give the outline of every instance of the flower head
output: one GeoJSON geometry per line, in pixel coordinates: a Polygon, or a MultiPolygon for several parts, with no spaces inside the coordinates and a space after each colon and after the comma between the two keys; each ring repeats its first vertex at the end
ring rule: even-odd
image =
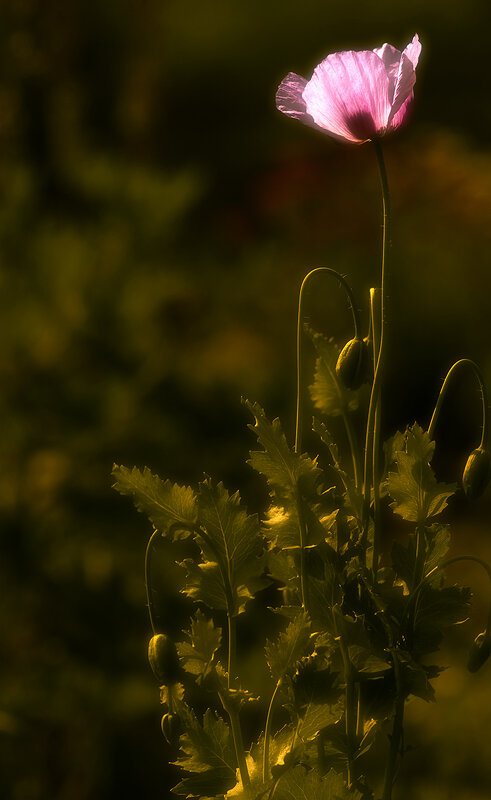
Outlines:
{"type": "Polygon", "coordinates": [[[403,125],[413,100],[413,88],[416,78],[415,72],[421,49],[419,40],[416,34],[413,39],[401,52],[388,43],[372,51],[345,51],[329,55],[318,65],[309,81],[293,73],[289,73],[280,84],[276,97],[277,108],[283,113],[299,120],[305,124],[318,129],[339,140],[360,143],[381,136],[403,125]]]}

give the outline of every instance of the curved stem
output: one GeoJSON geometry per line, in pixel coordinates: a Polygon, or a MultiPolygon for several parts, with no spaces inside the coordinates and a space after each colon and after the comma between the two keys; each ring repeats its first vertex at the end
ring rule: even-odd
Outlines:
{"type": "Polygon", "coordinates": [[[272,712],[274,701],[281,684],[281,678],[277,683],[271,698],[267,714],[264,738],[263,763],[263,783],[266,783],[269,778],[269,749],[271,732],[272,722],[272,712]]]}
{"type": "Polygon", "coordinates": [[[345,291],[347,295],[352,314],[355,334],[356,339],[359,334],[359,328],[358,317],[351,288],[345,279],[336,270],[324,266],[320,266],[313,269],[306,275],[302,282],[299,293],[297,321],[297,389],[296,414],[295,453],[301,452],[303,427],[303,395],[302,388],[304,384],[304,368],[302,356],[302,339],[304,308],[303,310],[305,291],[307,286],[310,282],[312,277],[322,272],[327,273],[336,279],[345,291]]]}
{"type": "Polygon", "coordinates": [[[383,227],[382,250],[380,307],[380,339],[376,361],[368,412],[365,447],[364,476],[364,510],[363,514],[364,524],[363,538],[365,547],[367,541],[372,481],[371,467],[374,458],[373,453],[378,450],[380,438],[380,426],[375,424],[377,405],[381,388],[383,364],[386,341],[385,333],[387,265],[386,266],[387,247],[390,235],[390,197],[386,170],[380,141],[374,138],[373,142],[377,159],[382,190],[383,214],[383,227]]]}
{"type": "Polygon", "coordinates": [[[144,565],[145,585],[148,612],[153,635],[156,635],[156,629],[153,604],[153,601],[149,584],[150,572],[150,561],[151,549],[155,538],[161,535],[159,531],[155,530],[149,540],[146,548],[144,565]]]}
{"type": "Polygon", "coordinates": [[[437,401],[428,429],[428,434],[432,440],[434,437],[434,432],[443,403],[447,394],[451,378],[460,367],[465,366],[471,368],[475,375],[478,381],[480,389],[482,404],[482,425],[480,445],[481,448],[487,440],[487,410],[488,402],[486,389],[481,371],[477,364],[469,358],[463,358],[454,363],[447,373],[441,388],[437,401]]]}

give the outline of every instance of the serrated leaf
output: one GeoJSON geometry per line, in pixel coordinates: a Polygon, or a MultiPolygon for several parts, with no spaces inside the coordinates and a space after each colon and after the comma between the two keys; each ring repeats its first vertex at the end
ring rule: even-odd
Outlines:
{"type": "MultiPolygon", "coordinates": [[[[439,564],[449,549],[450,539],[449,526],[436,524],[421,527],[422,541],[424,548],[424,563],[423,574],[426,574],[439,564]]],[[[414,588],[414,583],[419,573],[416,568],[417,534],[410,534],[407,546],[395,541],[392,547],[392,566],[398,577],[402,579],[410,590],[414,588]]]]}
{"type": "Polygon", "coordinates": [[[221,643],[221,628],[216,628],[212,619],[207,619],[203,613],[198,609],[194,617],[191,621],[191,628],[186,632],[189,641],[179,642],[176,646],[182,665],[187,672],[196,675],[206,675],[213,662],[215,654],[221,643]]]}
{"type": "Polygon", "coordinates": [[[356,645],[351,645],[348,649],[350,659],[357,672],[367,676],[380,676],[385,672],[391,670],[391,665],[367,648],[356,645]]]}
{"type": "Polygon", "coordinates": [[[303,611],[299,611],[298,615],[289,624],[284,632],[280,634],[275,642],[267,642],[265,649],[266,659],[272,675],[277,681],[281,680],[285,675],[294,668],[297,661],[309,653],[311,649],[310,636],[311,627],[308,615],[303,611]]]}
{"type": "Polygon", "coordinates": [[[257,516],[249,516],[241,505],[238,492],[231,496],[221,483],[215,486],[208,478],[199,486],[198,501],[198,519],[201,532],[196,536],[204,560],[198,565],[188,559],[182,563],[188,571],[188,581],[183,590],[185,594],[204,603],[214,609],[225,610],[234,615],[242,612],[246,600],[269,583],[263,576],[265,565],[262,539],[257,516]]]}
{"type": "Polygon", "coordinates": [[[173,683],[168,685],[164,685],[160,687],[160,703],[164,705],[171,706],[174,708],[180,705],[184,698],[184,686],[180,683],[173,683]]]}
{"type": "Polygon", "coordinates": [[[163,480],[154,474],[146,467],[141,471],[135,467],[129,469],[123,466],[113,465],[113,474],[116,480],[113,488],[123,495],[131,496],[137,509],[147,515],[157,530],[164,534],[172,528],[174,534],[179,533],[187,535],[197,522],[197,507],[195,494],[189,486],[180,486],[168,480],[163,480]]]}
{"type": "Polygon", "coordinates": [[[451,586],[439,588],[424,584],[419,592],[413,619],[413,645],[416,651],[422,654],[437,651],[443,635],[443,630],[451,625],[463,623],[467,618],[470,607],[471,593],[467,587],[451,586]]]}
{"type": "Polygon", "coordinates": [[[428,519],[440,513],[447,505],[448,498],[455,492],[456,484],[449,485],[437,482],[429,462],[434,450],[434,443],[430,439],[428,433],[416,424],[406,430],[405,451],[398,451],[394,455],[397,471],[389,471],[387,479],[387,489],[392,499],[391,506],[395,513],[407,520],[422,524],[428,519]]]}
{"type": "Polygon", "coordinates": [[[311,702],[307,705],[298,725],[298,737],[305,742],[313,740],[318,734],[321,731],[328,726],[336,723],[342,718],[344,706],[342,699],[334,703],[319,703],[311,702]]]}
{"type": "Polygon", "coordinates": [[[363,498],[362,494],[357,489],[353,479],[342,467],[339,460],[339,455],[338,448],[326,425],[314,417],[313,420],[312,428],[329,450],[332,462],[332,467],[337,473],[341,482],[345,488],[348,508],[351,509],[356,519],[361,519],[362,514],[363,498]]]}
{"type": "Polygon", "coordinates": [[[294,495],[298,486],[303,493],[315,494],[315,489],[322,474],[317,466],[316,460],[312,460],[308,455],[295,453],[289,446],[278,418],[270,423],[260,405],[246,400],[243,402],[255,418],[255,425],[249,425],[256,435],[259,443],[263,446],[264,451],[252,451],[248,463],[257,471],[264,475],[275,496],[282,501],[289,499],[294,495]]]}
{"type": "Polygon", "coordinates": [[[282,775],[275,793],[275,800],[357,800],[362,797],[358,792],[352,793],[347,788],[343,776],[332,771],[326,776],[321,778],[315,770],[306,771],[304,767],[298,766],[282,775]]]}
{"type": "Polygon", "coordinates": [[[252,745],[251,752],[247,754],[246,759],[250,782],[250,788],[244,788],[239,772],[237,776],[237,784],[226,794],[226,800],[258,800],[258,798],[266,798],[268,793],[279,773],[283,773],[286,769],[295,767],[295,763],[290,763],[294,755],[291,748],[295,738],[295,728],[291,725],[287,725],[270,738],[269,745],[269,759],[270,769],[275,779],[269,777],[265,783],[263,779],[264,733],[257,742],[252,745]]]}
{"type": "MultiPolygon", "coordinates": [[[[285,507],[273,505],[269,508],[264,523],[265,536],[269,543],[271,548],[276,548],[283,551],[299,549],[299,521],[297,505],[292,503],[285,507]]],[[[311,547],[317,545],[329,535],[335,524],[338,511],[337,509],[329,514],[323,513],[319,507],[313,510],[310,506],[304,505],[304,519],[306,530],[306,538],[305,547],[311,547]],[[320,517],[316,511],[320,513],[320,517]]]]}
{"type": "Polygon", "coordinates": [[[313,343],[318,355],[315,366],[314,383],[309,389],[313,403],[325,416],[338,416],[357,409],[359,404],[359,398],[358,393],[344,388],[338,380],[336,374],[336,364],[340,350],[332,339],[328,339],[322,335],[311,331],[310,333],[313,343]]]}
{"type": "Polygon", "coordinates": [[[215,716],[209,709],[205,712],[202,726],[190,709],[184,708],[180,716],[186,732],[180,737],[180,747],[183,753],[178,760],[173,763],[191,774],[183,778],[179,784],[171,790],[175,793],[187,797],[215,796],[224,793],[236,783],[236,760],[232,736],[229,726],[220,718],[215,716]]]}

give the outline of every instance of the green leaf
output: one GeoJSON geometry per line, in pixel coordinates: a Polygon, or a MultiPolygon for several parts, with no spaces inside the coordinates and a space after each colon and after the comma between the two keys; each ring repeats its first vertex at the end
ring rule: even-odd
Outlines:
{"type": "Polygon", "coordinates": [[[336,364],[340,350],[334,342],[320,334],[310,331],[313,343],[318,355],[316,362],[313,386],[309,387],[313,403],[322,413],[328,416],[339,416],[358,408],[359,400],[358,392],[351,391],[343,387],[338,380],[336,374],[336,364]]]}
{"type": "Polygon", "coordinates": [[[263,578],[265,564],[263,550],[263,543],[257,516],[249,516],[241,505],[238,492],[231,496],[221,483],[216,486],[208,479],[200,484],[198,498],[198,519],[201,531],[196,536],[204,560],[198,565],[189,559],[183,562],[188,572],[188,581],[184,593],[214,609],[225,610],[234,615],[241,612],[247,599],[251,598],[258,590],[268,585],[268,581],[263,578]]]}
{"type": "Polygon", "coordinates": [[[197,507],[195,494],[190,487],[173,484],[168,480],[164,481],[157,476],[152,474],[146,466],[142,472],[135,467],[129,469],[123,466],[113,465],[113,474],[116,480],[114,487],[120,494],[131,496],[137,509],[147,515],[157,530],[164,534],[170,532],[171,527],[174,535],[178,533],[187,535],[197,522],[197,507]]]}
{"type": "Polygon", "coordinates": [[[215,654],[221,643],[221,629],[215,627],[212,619],[207,619],[199,608],[191,622],[190,630],[186,631],[189,641],[176,643],[176,647],[184,669],[191,674],[205,676],[209,671],[214,659],[215,654]]]}
{"type": "MultiPolygon", "coordinates": [[[[442,561],[449,548],[450,542],[450,532],[448,526],[435,524],[421,528],[424,551],[424,563],[423,574],[427,574],[442,561]]],[[[409,534],[407,547],[398,542],[394,542],[392,548],[392,564],[395,572],[406,584],[410,590],[414,588],[414,582],[418,572],[416,568],[417,534],[409,534]]]]}
{"type": "Polygon", "coordinates": [[[308,455],[295,453],[289,446],[283,433],[279,419],[269,422],[262,408],[258,404],[243,400],[246,406],[255,418],[255,425],[249,425],[256,435],[259,443],[263,446],[264,451],[252,451],[248,463],[257,471],[264,475],[275,496],[282,501],[289,499],[294,495],[298,486],[303,493],[311,494],[315,493],[321,474],[316,461],[311,459],[308,455]]]}
{"type": "Polygon", "coordinates": [[[307,771],[304,767],[298,766],[282,775],[274,796],[276,800],[357,800],[362,797],[358,792],[352,793],[347,788],[343,776],[332,771],[322,779],[316,770],[307,771]]]}
{"type": "Polygon", "coordinates": [[[229,726],[220,718],[215,716],[209,709],[205,712],[202,726],[188,707],[183,707],[180,713],[185,732],[180,738],[181,757],[173,763],[191,774],[183,778],[179,784],[171,790],[175,793],[187,797],[213,796],[224,793],[236,783],[236,760],[232,736],[229,726]]]}
{"type": "Polygon", "coordinates": [[[368,649],[357,645],[351,645],[348,649],[350,659],[357,672],[368,677],[380,677],[385,672],[391,670],[391,665],[368,649]]]}
{"type": "Polygon", "coordinates": [[[285,675],[293,669],[299,660],[310,652],[311,648],[310,634],[311,628],[308,616],[304,611],[299,610],[298,614],[289,624],[284,632],[280,634],[276,642],[267,642],[265,649],[266,659],[272,675],[277,681],[281,680],[285,675]]]}
{"type": "Polygon", "coordinates": [[[342,467],[339,460],[339,455],[338,448],[333,438],[326,425],[314,417],[312,428],[322,441],[328,448],[332,461],[332,466],[338,475],[345,489],[346,493],[347,505],[351,510],[356,519],[360,520],[362,516],[363,496],[357,489],[353,479],[342,467]]]}
{"type": "Polygon", "coordinates": [[[463,623],[467,618],[470,607],[471,593],[467,587],[451,586],[440,588],[439,589],[424,583],[418,595],[413,622],[414,629],[413,636],[413,648],[421,654],[433,652],[438,649],[443,635],[443,630],[451,625],[463,623]]]}
{"type": "MultiPolygon", "coordinates": [[[[286,507],[278,506],[271,506],[268,510],[264,524],[265,536],[272,547],[282,550],[299,550],[299,521],[297,505],[292,503],[286,507]]],[[[306,547],[311,547],[317,545],[330,535],[335,526],[338,510],[328,513],[319,506],[313,509],[305,504],[303,506],[306,529],[306,547]]]]}
{"type": "Polygon", "coordinates": [[[341,699],[335,703],[321,703],[311,702],[307,705],[298,725],[298,737],[305,742],[313,740],[323,729],[330,725],[337,723],[341,718],[343,714],[344,704],[341,699]]]}
{"type": "Polygon", "coordinates": [[[449,485],[437,482],[429,463],[434,451],[434,442],[431,441],[427,432],[423,431],[421,427],[416,424],[406,430],[405,450],[396,452],[394,456],[397,472],[389,471],[387,481],[387,488],[392,500],[391,506],[396,513],[403,518],[420,524],[441,512],[447,505],[447,500],[455,492],[456,484],[449,485]]]}

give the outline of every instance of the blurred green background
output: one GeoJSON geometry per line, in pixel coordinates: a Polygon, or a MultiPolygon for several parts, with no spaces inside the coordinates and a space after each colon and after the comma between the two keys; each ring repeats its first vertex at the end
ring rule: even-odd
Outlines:
{"type": "MultiPolygon", "coordinates": [[[[366,316],[368,288],[377,283],[380,253],[380,195],[372,148],[343,146],[278,114],[273,103],[277,84],[289,70],[307,75],[328,52],[345,48],[372,48],[388,41],[402,48],[417,30],[423,43],[412,124],[385,142],[394,209],[390,386],[384,422],[387,435],[415,420],[427,424],[440,383],[452,361],[466,355],[478,360],[490,384],[491,121],[488,6],[486,1],[337,4],[319,0],[207,0],[69,0],[15,0],[1,3],[0,68],[0,509],[2,541],[0,627],[0,796],[6,800],[104,800],[124,796],[166,798],[174,777],[165,765],[171,754],[160,734],[158,691],[145,659],[149,628],[145,607],[142,560],[150,525],[111,490],[111,463],[144,466],[179,481],[196,482],[205,471],[240,489],[252,510],[261,510],[265,488],[242,463],[253,443],[240,395],[257,400],[293,434],[296,302],[299,282],[310,267],[327,263],[348,276],[366,316]]],[[[410,703],[408,741],[418,747],[406,757],[401,798],[485,800],[491,779],[491,668],[470,679],[464,669],[467,647],[486,618],[489,588],[475,571],[454,571],[451,579],[468,581],[476,593],[473,619],[454,632],[437,661],[453,665],[438,682],[438,706],[410,703]]],[[[479,403],[476,386],[462,375],[438,430],[437,468],[442,479],[455,480],[479,437],[479,403]]],[[[491,491],[474,508],[458,498],[448,518],[456,521],[453,551],[490,555],[491,491]]],[[[342,342],[351,335],[349,313],[335,286],[320,287],[312,295],[311,321],[342,342]]]]}

